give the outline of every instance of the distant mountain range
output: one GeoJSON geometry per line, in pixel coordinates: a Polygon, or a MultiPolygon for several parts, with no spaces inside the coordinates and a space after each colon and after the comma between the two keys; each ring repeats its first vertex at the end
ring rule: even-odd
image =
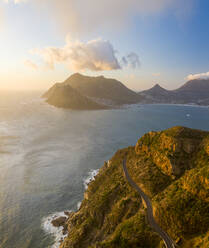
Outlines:
{"type": "Polygon", "coordinates": [[[47,98],[47,102],[55,106],[60,107],[75,109],[106,109],[110,107],[123,105],[124,104],[131,104],[141,102],[144,100],[144,97],[129,89],[124,85],[120,82],[114,79],[108,79],[102,76],[96,77],[92,77],[86,76],[76,73],[71,76],[66,80],[62,83],[57,83],[48,90],[42,97],[47,98]]]}
{"type": "Polygon", "coordinates": [[[43,96],[49,104],[59,107],[81,110],[106,109],[126,104],[145,103],[154,103],[177,104],[188,104],[209,105],[209,79],[199,79],[188,81],[181,87],[175,90],[167,90],[163,88],[158,84],[148,90],[137,93],[129,89],[122,83],[114,79],[109,79],[102,76],[96,77],[85,76],[77,73],[70,76],[68,79],[61,83],[57,83],[48,90],[43,96]]]}
{"type": "Polygon", "coordinates": [[[147,103],[164,103],[185,104],[192,104],[205,105],[209,105],[209,79],[194,79],[196,80],[191,80],[187,82],[182,86],[179,88],[175,90],[167,90],[163,88],[159,85],[157,84],[153,87],[151,89],[140,92],[138,94],[145,97],[147,103]]]}

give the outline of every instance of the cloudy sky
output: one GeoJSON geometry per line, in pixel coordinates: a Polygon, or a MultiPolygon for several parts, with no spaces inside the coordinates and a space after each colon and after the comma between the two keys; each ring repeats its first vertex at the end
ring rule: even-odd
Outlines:
{"type": "Polygon", "coordinates": [[[177,88],[188,79],[209,78],[209,0],[91,0],[0,0],[0,44],[1,48],[0,61],[0,89],[46,89],[54,83],[62,81],[74,72],[80,72],[84,74],[93,76],[102,75],[120,80],[129,87],[136,90],[146,89],[158,83],[169,89],[177,88]]]}

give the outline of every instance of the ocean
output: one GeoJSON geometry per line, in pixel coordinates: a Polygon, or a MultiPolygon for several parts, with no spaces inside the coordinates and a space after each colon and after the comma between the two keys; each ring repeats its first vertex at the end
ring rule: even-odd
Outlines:
{"type": "Polygon", "coordinates": [[[61,234],[61,230],[52,228],[49,221],[55,216],[62,215],[64,211],[75,211],[82,200],[85,188],[89,180],[95,175],[97,170],[119,149],[135,144],[142,135],[149,131],[156,131],[179,125],[205,130],[209,130],[209,107],[174,105],[132,105],[119,109],[95,111],[77,111],[61,109],[50,106],[40,98],[42,92],[0,92],[0,248],[45,248],[58,247],[61,234]]]}

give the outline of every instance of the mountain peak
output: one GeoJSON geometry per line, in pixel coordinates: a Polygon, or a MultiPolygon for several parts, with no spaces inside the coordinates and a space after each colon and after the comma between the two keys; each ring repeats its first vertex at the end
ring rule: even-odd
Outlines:
{"type": "Polygon", "coordinates": [[[154,89],[163,89],[158,83],[154,85],[153,88],[154,89]]]}
{"type": "Polygon", "coordinates": [[[157,83],[158,84],[156,84],[149,90],[147,91],[155,92],[156,93],[167,92],[167,90],[162,87],[157,83]]]}
{"type": "Polygon", "coordinates": [[[191,92],[192,91],[196,93],[194,94],[198,94],[198,92],[204,92],[204,95],[199,98],[204,98],[202,97],[208,98],[209,88],[209,79],[205,79],[199,78],[201,79],[195,79],[188,81],[182,86],[176,90],[177,92],[182,91],[187,91],[191,92]]]}
{"type": "Polygon", "coordinates": [[[97,79],[106,79],[103,75],[99,76],[92,77],[87,75],[84,75],[78,72],[76,73],[75,73],[68,77],[68,78],[65,82],[69,81],[70,80],[79,80],[81,79],[90,80],[94,79],[92,80],[97,79]]]}
{"type": "Polygon", "coordinates": [[[77,72],[77,73],[72,74],[70,77],[70,78],[75,77],[83,77],[85,75],[81,75],[83,74],[77,72]]]}

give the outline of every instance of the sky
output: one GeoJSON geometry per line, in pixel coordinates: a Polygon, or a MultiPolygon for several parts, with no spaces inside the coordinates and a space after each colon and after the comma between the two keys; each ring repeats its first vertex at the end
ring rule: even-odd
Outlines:
{"type": "Polygon", "coordinates": [[[94,76],[104,75],[105,77],[116,78],[132,89],[138,91],[150,88],[157,83],[168,89],[174,89],[179,87],[188,80],[209,77],[209,0],[91,0],[0,0],[0,89],[21,90],[45,90],[56,82],[61,82],[75,72],[79,72],[85,75],[94,76]]]}

